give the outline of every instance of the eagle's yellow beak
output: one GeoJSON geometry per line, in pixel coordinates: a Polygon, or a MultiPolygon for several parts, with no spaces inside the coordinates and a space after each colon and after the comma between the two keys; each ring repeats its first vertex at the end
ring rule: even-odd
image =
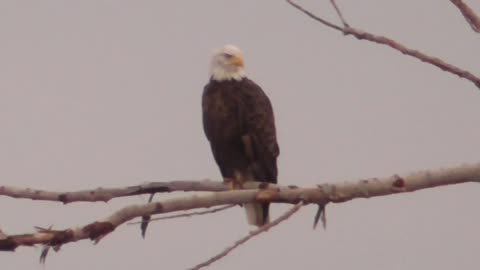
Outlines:
{"type": "Polygon", "coordinates": [[[243,69],[244,65],[244,61],[242,57],[240,56],[234,56],[230,59],[230,63],[235,66],[238,67],[242,67],[243,69]]]}

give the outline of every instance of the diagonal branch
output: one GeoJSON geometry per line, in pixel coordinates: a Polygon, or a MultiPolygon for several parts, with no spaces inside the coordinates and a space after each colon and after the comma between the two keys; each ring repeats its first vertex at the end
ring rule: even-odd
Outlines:
{"type": "Polygon", "coordinates": [[[390,47],[404,54],[408,55],[435,66],[439,68],[444,71],[454,74],[462,78],[469,80],[475,84],[480,89],[480,78],[467,71],[455,66],[448,63],[444,61],[439,58],[428,55],[417,50],[412,49],[405,46],[391,39],[384,36],[380,36],[376,35],[353,28],[347,28],[343,31],[346,35],[350,34],[361,40],[363,39],[367,40],[390,47]]]}
{"type": "Polygon", "coordinates": [[[480,17],[476,15],[474,11],[466,4],[461,0],[450,0],[460,11],[464,17],[471,27],[474,32],[480,33],[480,17]]]}
{"type": "Polygon", "coordinates": [[[250,233],[244,237],[238,240],[231,246],[223,250],[223,251],[212,257],[206,261],[199,264],[188,270],[197,270],[207,266],[221,259],[226,256],[232,251],[249,240],[258,235],[262,233],[266,232],[273,227],[288,219],[300,209],[304,204],[301,200],[293,207],[273,221],[263,226],[258,228],[250,233]]]}
{"type": "Polygon", "coordinates": [[[285,0],[291,5],[313,19],[325,25],[326,26],[341,32],[347,35],[352,35],[361,40],[367,40],[372,42],[390,47],[404,54],[408,55],[435,66],[444,71],[451,73],[468,80],[475,84],[480,89],[480,78],[474,75],[468,71],[450,64],[438,58],[410,48],[384,36],[376,35],[349,26],[341,27],[325,20],[319,17],[290,0],[285,0]]]}
{"type": "Polygon", "coordinates": [[[120,225],[134,218],[149,215],[224,205],[249,203],[254,202],[271,202],[297,204],[302,201],[306,204],[312,203],[319,204],[326,204],[330,202],[341,203],[357,198],[367,198],[413,191],[440,186],[470,182],[480,182],[480,163],[470,165],[466,165],[444,169],[418,172],[402,177],[396,175],[384,178],[374,178],[357,181],[319,185],[313,188],[281,187],[263,189],[239,190],[212,192],[201,194],[196,194],[144,204],[127,206],[115,212],[110,216],[83,226],[61,230],[43,230],[35,233],[16,235],[0,234],[0,251],[13,251],[19,246],[29,246],[37,244],[44,244],[54,246],[85,239],[90,239],[97,242],[120,225]]]}

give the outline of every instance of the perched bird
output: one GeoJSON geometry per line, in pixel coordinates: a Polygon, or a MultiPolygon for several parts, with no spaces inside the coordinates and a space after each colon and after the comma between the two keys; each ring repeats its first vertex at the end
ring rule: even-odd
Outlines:
{"type": "MultiPolygon", "coordinates": [[[[279,147],[277,143],[274,116],[272,106],[268,97],[258,85],[247,77],[244,68],[244,59],[241,50],[232,45],[227,45],[214,52],[211,62],[209,83],[204,87],[202,99],[203,121],[204,131],[210,143],[214,158],[225,181],[232,185],[231,187],[240,186],[247,181],[255,181],[277,183],[277,158],[279,154],[279,147]]],[[[252,225],[261,226],[269,222],[269,203],[249,203],[244,205],[247,215],[248,223],[252,225]]]]}

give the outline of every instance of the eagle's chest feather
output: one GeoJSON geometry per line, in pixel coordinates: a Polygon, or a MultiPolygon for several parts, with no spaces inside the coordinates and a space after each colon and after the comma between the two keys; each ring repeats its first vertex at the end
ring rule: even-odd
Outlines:
{"type": "Polygon", "coordinates": [[[242,110],[243,102],[241,93],[234,91],[238,91],[238,89],[230,88],[225,89],[215,89],[211,92],[205,105],[205,108],[208,115],[206,120],[211,128],[211,136],[220,139],[228,141],[240,139],[242,135],[246,132],[243,120],[242,110]]]}

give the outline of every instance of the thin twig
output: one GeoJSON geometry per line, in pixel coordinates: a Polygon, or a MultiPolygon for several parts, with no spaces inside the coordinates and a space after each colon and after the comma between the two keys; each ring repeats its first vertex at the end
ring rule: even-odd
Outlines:
{"type": "MultiPolygon", "coordinates": [[[[237,205],[231,204],[233,205],[228,205],[221,207],[216,208],[209,210],[192,212],[174,215],[172,215],[160,217],[150,219],[149,221],[155,221],[171,219],[186,217],[190,217],[194,216],[201,215],[209,214],[219,212],[233,207],[237,205]]],[[[136,222],[131,222],[127,223],[127,225],[131,225],[142,224],[143,221],[138,221],[136,222]]]]}
{"type": "Polygon", "coordinates": [[[346,21],[337,5],[335,1],[336,0],[330,0],[331,3],[336,11],[337,14],[342,22],[344,26],[345,27],[349,27],[349,25],[346,21]]]}
{"type": "Polygon", "coordinates": [[[315,216],[314,219],[313,229],[315,230],[320,220],[322,221],[322,225],[325,230],[326,228],[327,223],[326,218],[326,205],[324,204],[318,204],[318,208],[315,216]]]}
{"type": "Polygon", "coordinates": [[[189,269],[191,270],[197,270],[209,265],[219,260],[238,247],[254,237],[262,233],[267,231],[271,228],[288,219],[295,213],[304,205],[304,201],[300,201],[293,207],[273,221],[251,232],[246,236],[238,240],[231,246],[227,248],[218,254],[212,257],[206,261],[199,264],[189,269]]]}
{"type": "MultiPolygon", "coordinates": [[[[144,217],[143,215],[140,224],[141,234],[142,238],[145,238],[147,229],[150,221],[151,219],[151,215],[145,215],[144,217]]],[[[149,198],[148,203],[151,203],[153,200],[155,193],[152,193],[149,198]]]]}
{"type": "Polygon", "coordinates": [[[470,7],[461,0],[450,0],[460,11],[464,17],[471,27],[474,32],[480,33],[480,17],[477,15],[475,13],[470,7]]]}
{"type": "Polygon", "coordinates": [[[321,18],[317,16],[309,11],[305,9],[301,6],[297,4],[290,0],[286,0],[289,4],[306,14],[308,16],[315,20],[316,20],[329,27],[343,32],[343,28],[335,24],[321,18]]]}
{"type": "Polygon", "coordinates": [[[409,48],[391,39],[384,36],[375,35],[349,26],[347,27],[341,27],[325,20],[317,16],[290,0],[285,0],[291,5],[311,18],[325,25],[326,26],[341,32],[346,35],[352,35],[361,40],[367,40],[379,44],[385,45],[403,53],[435,66],[444,71],[451,73],[468,80],[475,84],[480,89],[480,78],[474,75],[468,71],[450,64],[436,57],[430,56],[417,50],[409,48]]]}

